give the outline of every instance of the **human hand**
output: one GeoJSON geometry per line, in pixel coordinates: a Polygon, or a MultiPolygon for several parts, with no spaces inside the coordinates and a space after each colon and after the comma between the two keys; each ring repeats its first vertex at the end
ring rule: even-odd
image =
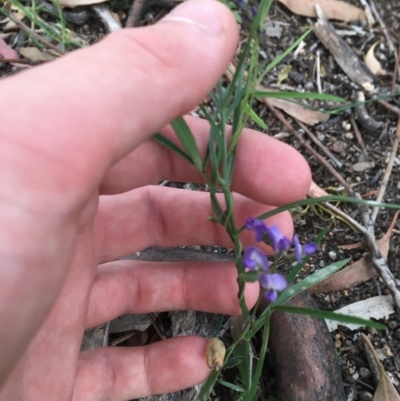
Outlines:
{"type": "MultiPolygon", "coordinates": [[[[208,194],[154,186],[150,184],[163,180],[200,181],[198,173],[178,157],[148,138],[171,120],[190,111],[207,95],[225,70],[234,53],[237,42],[237,25],[229,11],[219,2],[195,0],[177,7],[168,18],[152,27],[116,32],[95,46],[75,52],[57,61],[1,81],[0,104],[3,114],[0,123],[0,222],[0,253],[2,264],[0,271],[0,355],[0,400],[126,400],[151,394],[177,390],[202,381],[209,374],[204,355],[205,339],[193,337],[166,340],[149,346],[133,348],[104,348],[79,354],[83,331],[123,314],[188,309],[239,315],[235,267],[231,264],[207,264],[183,263],[171,265],[114,260],[152,245],[169,246],[209,244],[232,245],[223,229],[206,218],[211,212],[208,194]],[[207,34],[206,25],[212,26],[207,34]]],[[[247,216],[261,214],[271,208],[303,197],[309,187],[310,175],[306,162],[294,149],[255,131],[245,130],[240,140],[233,189],[237,191],[235,217],[240,225],[247,216]]],[[[205,152],[208,133],[207,122],[187,117],[201,152],[205,152]]],[[[290,215],[283,213],[271,219],[288,237],[293,233],[290,215]]],[[[258,297],[258,286],[247,285],[246,298],[250,308],[258,297]]],[[[243,233],[242,240],[246,246],[253,242],[252,233],[243,233]]],[[[175,141],[171,128],[167,127],[160,131],[175,141]]]]}

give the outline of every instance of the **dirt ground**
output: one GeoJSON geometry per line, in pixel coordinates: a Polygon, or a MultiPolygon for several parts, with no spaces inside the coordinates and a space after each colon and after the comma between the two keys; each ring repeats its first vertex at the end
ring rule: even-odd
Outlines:
{"type": "MultiPolygon", "coordinates": [[[[367,114],[378,123],[378,129],[368,129],[355,119],[360,136],[356,131],[351,119],[356,115],[353,108],[339,115],[333,116],[326,122],[307,127],[340,164],[327,157],[328,163],[334,167],[342,178],[365,199],[375,200],[385,172],[394,141],[399,116],[383,104],[372,102],[366,105],[367,114]]],[[[331,333],[340,362],[345,389],[349,400],[372,400],[376,385],[373,372],[364,350],[360,332],[368,334],[379,353],[384,368],[395,387],[400,391],[400,311],[379,320],[389,326],[386,332],[367,329],[351,330],[343,326],[331,333]]],[[[322,92],[343,97],[350,102],[354,102],[354,87],[332,56],[312,32],[305,40],[304,52],[295,58],[291,54],[269,73],[263,84],[268,87],[283,90],[316,91],[315,66],[317,51],[320,56],[322,92]],[[293,68],[279,87],[277,82],[284,67],[289,65],[293,68]]],[[[361,258],[367,250],[363,235],[330,213],[318,208],[308,208],[305,213],[296,214],[296,230],[304,242],[313,240],[322,229],[329,225],[329,232],[319,251],[308,264],[306,273],[310,273],[335,261],[348,257],[355,261],[361,258]],[[362,243],[353,249],[342,248],[356,243],[362,243]]],[[[285,115],[286,120],[301,134],[301,140],[295,137],[269,110],[263,103],[256,102],[254,108],[268,127],[267,133],[289,143],[306,157],[312,169],[315,183],[332,194],[343,194],[343,188],[327,169],[311,154],[304,148],[303,142],[307,143],[321,155],[321,150],[291,116],[285,115]]],[[[336,30],[347,32],[343,37],[358,56],[362,57],[371,45],[379,41],[375,53],[387,75],[377,77],[375,84],[384,93],[390,93],[396,59],[389,49],[386,38],[378,23],[371,28],[360,22],[353,23],[336,21],[332,23],[336,30]]],[[[262,55],[266,62],[271,61],[297,39],[314,20],[296,15],[275,0],[267,20],[267,25],[270,29],[260,34],[262,55]]],[[[391,295],[381,279],[377,277],[345,290],[319,294],[315,298],[322,309],[335,310],[358,301],[380,295],[391,295]]],[[[90,7],[86,6],[64,12],[81,14],[81,20],[68,23],[71,30],[84,37],[88,44],[101,39],[106,33],[107,29],[90,7]]],[[[376,1],[376,8],[389,31],[395,47],[399,49],[400,35],[400,1],[376,1]]],[[[387,262],[400,287],[400,223],[396,221],[391,239],[387,262]]],[[[158,19],[170,10],[174,3],[149,0],[138,22],[143,25],[149,24],[158,19]]],[[[389,203],[400,203],[400,157],[396,156],[383,201],[389,203]]],[[[375,234],[378,239],[382,237],[389,227],[394,215],[393,210],[381,209],[375,222],[375,234]]],[[[119,16],[124,26],[132,2],[127,0],[110,3],[111,7],[119,16]]],[[[348,204],[339,206],[347,214],[361,223],[360,209],[356,206],[348,204]]],[[[0,61],[0,74],[4,77],[14,73],[21,68],[0,61]]],[[[24,32],[16,30],[16,36],[7,36],[15,47],[28,41],[24,32]]],[[[400,109],[400,102],[397,98],[386,101],[400,109]]],[[[182,186],[186,183],[165,183],[171,186],[182,186]]],[[[347,1],[361,8],[358,0],[347,1]]],[[[246,25],[244,21],[242,35],[246,36],[246,25]]],[[[52,16],[44,16],[50,20],[52,16]]],[[[317,107],[319,102],[312,104],[317,107]]]]}

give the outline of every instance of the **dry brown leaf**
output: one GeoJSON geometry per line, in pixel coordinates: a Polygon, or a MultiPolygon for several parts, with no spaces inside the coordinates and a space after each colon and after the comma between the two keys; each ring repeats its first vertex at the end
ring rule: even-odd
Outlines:
{"type": "Polygon", "coordinates": [[[54,58],[56,58],[49,54],[42,51],[35,47],[23,47],[25,48],[20,48],[18,49],[20,54],[24,57],[33,61],[49,61],[54,60],[54,58]]]}
{"type": "Polygon", "coordinates": [[[373,401],[400,401],[400,397],[394,386],[391,382],[385,371],[382,366],[377,353],[368,337],[363,333],[361,333],[363,339],[366,344],[370,350],[374,358],[379,371],[380,377],[379,382],[374,395],[373,401]]]}
{"type": "Polygon", "coordinates": [[[329,196],[329,194],[315,183],[316,182],[312,181],[309,189],[308,194],[310,197],[320,197],[329,196]]]}
{"type": "MultiPolygon", "coordinates": [[[[259,101],[277,108],[284,110],[288,114],[299,121],[309,125],[314,125],[321,122],[325,122],[329,119],[329,115],[325,113],[307,108],[297,103],[294,103],[286,100],[274,98],[260,98],[259,101]]],[[[237,68],[231,63],[225,73],[229,80],[231,80],[237,68]]],[[[256,89],[259,91],[263,91],[267,92],[270,91],[276,92],[276,90],[272,90],[264,87],[262,85],[258,85],[256,89]]]]}
{"type": "MultiPolygon", "coordinates": [[[[356,284],[370,279],[377,274],[368,255],[367,254],[356,262],[342,270],[334,274],[327,279],[310,288],[309,292],[314,293],[338,291],[339,290],[347,289],[356,284]]],[[[378,247],[384,259],[386,260],[388,255],[390,243],[391,234],[398,217],[399,210],[395,215],[389,228],[384,236],[379,240],[377,242],[378,247]]]]}
{"type": "MultiPolygon", "coordinates": [[[[325,113],[315,110],[307,108],[297,103],[294,103],[286,100],[274,98],[261,98],[263,99],[258,99],[264,103],[280,109],[284,111],[289,115],[299,121],[309,125],[313,125],[317,124],[321,122],[325,122],[329,119],[329,115],[325,113]]],[[[257,90],[267,91],[268,89],[260,86],[257,90]]]]}
{"type": "Polygon", "coordinates": [[[364,58],[364,61],[369,70],[375,75],[377,76],[382,75],[386,75],[386,72],[382,67],[380,63],[376,58],[374,52],[374,50],[379,41],[377,42],[371,46],[364,58]]]}
{"type": "Polygon", "coordinates": [[[365,12],[361,9],[341,1],[331,0],[277,0],[283,4],[294,13],[298,15],[317,18],[317,15],[315,9],[315,5],[319,5],[322,9],[324,14],[327,19],[333,19],[347,21],[366,20],[365,12]]]}
{"type": "Polygon", "coordinates": [[[341,249],[346,250],[350,250],[359,248],[365,245],[364,244],[363,242],[358,242],[356,243],[345,245],[339,245],[338,247],[341,249]]]}

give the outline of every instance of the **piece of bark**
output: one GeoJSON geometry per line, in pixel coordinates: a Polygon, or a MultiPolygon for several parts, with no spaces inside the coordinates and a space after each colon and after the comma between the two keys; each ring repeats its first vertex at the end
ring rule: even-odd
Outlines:
{"type": "MultiPolygon", "coordinates": [[[[274,312],[271,317],[270,340],[269,346],[276,377],[277,396],[279,401],[346,401],[340,369],[334,346],[328,329],[324,320],[301,315],[279,312],[274,312]]],[[[306,291],[289,300],[285,305],[300,307],[317,308],[316,303],[306,291]]]]}
{"type": "Polygon", "coordinates": [[[321,8],[317,4],[316,11],[318,15],[318,20],[314,25],[314,31],[316,35],[323,44],[331,53],[338,64],[351,80],[359,85],[369,92],[374,89],[373,83],[375,79],[374,75],[369,70],[364,63],[355,53],[345,41],[337,34],[335,30],[323,15],[321,8]]]}

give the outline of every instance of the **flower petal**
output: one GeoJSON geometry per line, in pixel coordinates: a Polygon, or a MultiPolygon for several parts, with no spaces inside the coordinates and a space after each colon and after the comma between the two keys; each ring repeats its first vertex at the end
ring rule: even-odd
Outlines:
{"type": "Polygon", "coordinates": [[[293,238],[293,242],[295,250],[295,254],[296,258],[299,263],[302,263],[302,247],[301,245],[297,234],[295,234],[293,238]]]}
{"type": "Polygon", "coordinates": [[[275,291],[266,291],[264,294],[264,298],[265,298],[267,302],[275,302],[278,296],[277,292],[275,291]]]}
{"type": "Polygon", "coordinates": [[[303,254],[309,256],[313,255],[316,251],[317,250],[317,246],[314,242],[310,242],[303,245],[303,254]]]}
{"type": "Polygon", "coordinates": [[[259,277],[260,286],[264,288],[264,289],[271,290],[281,291],[287,287],[287,282],[285,278],[285,277],[278,273],[273,273],[275,274],[264,274],[259,277]]]}
{"type": "Polygon", "coordinates": [[[268,270],[269,266],[269,262],[267,258],[263,252],[258,248],[253,246],[248,246],[250,247],[247,247],[244,253],[244,262],[245,266],[252,270],[253,270],[257,267],[258,267],[263,270],[268,270]]]}
{"type": "Polygon", "coordinates": [[[291,244],[291,243],[290,239],[284,236],[281,232],[277,225],[273,225],[267,228],[267,232],[270,242],[271,245],[275,252],[276,253],[277,253],[288,250],[291,244]]]}
{"type": "Polygon", "coordinates": [[[253,217],[248,217],[246,220],[245,225],[247,229],[254,232],[256,241],[260,243],[263,239],[264,235],[268,233],[265,223],[261,220],[254,219],[253,217]]]}

